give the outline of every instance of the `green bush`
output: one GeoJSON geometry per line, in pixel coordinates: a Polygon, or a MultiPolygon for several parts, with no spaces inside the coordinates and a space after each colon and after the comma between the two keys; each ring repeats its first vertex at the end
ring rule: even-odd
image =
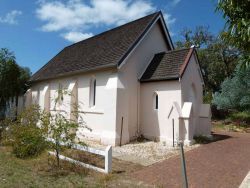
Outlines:
{"type": "Polygon", "coordinates": [[[39,106],[34,105],[27,108],[17,117],[17,120],[12,123],[6,130],[6,137],[7,143],[11,144],[13,148],[13,152],[17,157],[21,158],[25,158],[29,157],[36,156],[43,152],[47,146],[47,143],[45,139],[47,134],[48,130],[44,124],[45,120],[46,120],[44,113],[40,111],[39,106]]]}
{"type": "Polygon", "coordinates": [[[219,109],[220,109],[232,111],[248,111],[250,108],[250,81],[249,83],[250,77],[250,66],[247,68],[243,69],[239,64],[235,70],[235,72],[232,77],[227,78],[221,85],[221,91],[214,94],[212,104],[216,105],[218,110],[219,109]]]}
{"type": "Polygon", "coordinates": [[[45,149],[47,144],[43,136],[42,130],[36,126],[35,126],[15,125],[13,128],[13,139],[14,137],[13,144],[13,153],[19,158],[25,158],[33,156],[37,156],[42,153],[45,149]]]}
{"type": "Polygon", "coordinates": [[[243,112],[239,112],[230,114],[230,119],[233,121],[238,121],[243,122],[250,123],[250,112],[244,111],[243,112]]]}

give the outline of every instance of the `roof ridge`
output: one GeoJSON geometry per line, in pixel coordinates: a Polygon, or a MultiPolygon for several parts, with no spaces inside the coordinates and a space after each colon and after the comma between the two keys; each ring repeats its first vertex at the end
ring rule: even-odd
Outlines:
{"type": "Polygon", "coordinates": [[[156,12],[152,14],[151,13],[151,17],[153,14],[154,16],[151,20],[147,25],[140,35],[138,37],[132,44],[129,48],[121,58],[118,62],[117,65],[118,67],[121,63],[127,56],[131,51],[133,48],[140,40],[145,34],[155,21],[161,14],[161,11],[157,11],[159,12],[156,12]]]}
{"type": "Polygon", "coordinates": [[[91,39],[95,38],[107,33],[115,30],[128,25],[135,22],[146,18],[151,16],[155,15],[154,17],[155,19],[156,15],[158,16],[161,12],[162,11],[159,11],[152,13],[143,17],[139,18],[135,20],[133,20],[127,23],[125,23],[121,25],[110,29],[102,32],[86,39],[80,41],[69,45],[65,47],[64,48],[64,49],[75,45],[88,40],[91,39]]]}
{"type": "MultiPolygon", "coordinates": [[[[133,23],[144,19],[150,18],[150,19],[149,22],[143,31],[144,31],[145,31],[150,23],[161,14],[161,11],[156,11],[158,12],[155,12],[145,16],[132,21],[111,29],[98,34],[89,38],[72,44],[64,47],[65,48],[62,48],[60,52],[55,55],[52,59],[45,64],[37,71],[33,74],[31,80],[35,77],[34,76],[38,75],[38,73],[45,69],[49,66],[51,60],[52,60],[61,54],[64,50],[69,49],[74,46],[78,44],[83,44],[83,45],[90,40],[98,40],[98,37],[101,37],[106,34],[112,33],[112,32],[117,30],[118,29],[126,28],[126,26],[128,26],[133,23]],[[151,18],[149,17],[153,17],[151,18]]],[[[140,36],[143,35],[144,32],[142,32],[140,35],[140,36]]],[[[137,41],[137,40],[138,39],[134,40],[137,41]]]]}
{"type": "Polygon", "coordinates": [[[170,50],[166,52],[159,52],[161,53],[165,53],[165,54],[169,53],[182,51],[186,50],[190,50],[192,48],[180,48],[182,49],[170,50]]]}
{"type": "Polygon", "coordinates": [[[186,56],[184,61],[180,68],[179,74],[181,78],[182,76],[183,75],[186,68],[192,55],[195,50],[195,48],[190,48],[187,55],[186,56]]]}

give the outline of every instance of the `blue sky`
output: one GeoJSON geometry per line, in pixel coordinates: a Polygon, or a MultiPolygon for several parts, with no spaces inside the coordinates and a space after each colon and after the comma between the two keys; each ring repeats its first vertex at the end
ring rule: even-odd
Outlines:
{"type": "Polygon", "coordinates": [[[66,46],[78,41],[89,37],[132,20],[143,16],[158,10],[162,11],[174,41],[178,40],[180,36],[179,34],[182,29],[187,27],[192,29],[199,25],[209,26],[212,33],[216,34],[223,29],[224,21],[220,14],[214,12],[215,6],[217,0],[128,0],[26,0],[22,1],[18,0],[0,0],[0,48],[7,48],[14,52],[19,65],[29,67],[33,73],[40,68],[62,49],[66,46]]]}

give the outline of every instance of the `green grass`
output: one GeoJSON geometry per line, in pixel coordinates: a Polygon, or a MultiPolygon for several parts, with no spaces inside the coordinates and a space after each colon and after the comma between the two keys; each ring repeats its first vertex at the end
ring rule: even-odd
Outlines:
{"type": "MultiPolygon", "coordinates": [[[[146,185],[141,184],[133,180],[128,176],[128,173],[137,169],[141,169],[141,167],[135,164],[122,161],[121,160],[113,159],[113,173],[108,175],[103,174],[99,173],[77,166],[73,165],[70,163],[61,161],[61,167],[59,170],[51,167],[48,163],[48,156],[46,152],[39,156],[35,158],[24,159],[20,159],[16,158],[14,154],[12,154],[10,147],[6,147],[0,146],[0,187],[3,188],[44,188],[70,188],[91,187],[95,188],[102,187],[117,187],[118,184],[120,188],[121,187],[149,187],[146,185]]],[[[56,159],[52,158],[49,159],[50,164],[56,159]]]]}
{"type": "Polygon", "coordinates": [[[230,118],[232,121],[239,122],[244,122],[250,124],[250,112],[244,111],[243,112],[239,112],[230,114],[230,118]]]}
{"type": "Polygon", "coordinates": [[[44,153],[41,157],[27,160],[17,159],[11,152],[9,148],[1,148],[0,157],[0,183],[1,187],[13,187],[11,188],[20,187],[30,187],[30,188],[34,187],[38,188],[39,187],[53,187],[57,188],[62,187],[86,187],[86,182],[84,177],[87,174],[80,174],[75,172],[71,172],[66,169],[64,171],[60,171],[56,172],[49,169],[47,155],[44,153]]]}

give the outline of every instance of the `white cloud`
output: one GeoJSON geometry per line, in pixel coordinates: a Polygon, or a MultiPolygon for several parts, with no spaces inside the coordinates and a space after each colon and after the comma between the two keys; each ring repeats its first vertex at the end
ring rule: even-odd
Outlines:
{"type": "Polygon", "coordinates": [[[42,26],[42,30],[47,31],[59,31],[63,29],[70,30],[88,29],[90,27],[94,25],[96,26],[101,25],[109,26],[112,25],[118,25],[132,20],[143,16],[151,12],[156,9],[150,3],[142,0],[133,1],[117,0],[91,0],[89,5],[86,3],[79,0],[70,0],[65,3],[59,1],[55,1],[47,2],[40,3],[40,7],[36,11],[38,18],[46,23],[42,26]]]}
{"type": "MultiPolygon", "coordinates": [[[[41,27],[42,31],[49,32],[62,32],[61,36],[67,40],[74,42],[84,38],[90,34],[92,29],[102,26],[107,27],[117,26],[136,19],[144,16],[155,11],[156,11],[156,7],[148,0],[90,0],[88,4],[86,1],[80,0],[70,0],[64,1],[54,0],[56,1],[48,0],[38,0],[38,7],[36,11],[36,16],[44,23],[41,27]]],[[[175,19],[170,16],[172,15],[164,13],[164,16],[168,25],[169,25],[175,22],[175,19]]]]}
{"type": "Polygon", "coordinates": [[[0,17],[0,23],[15,24],[17,24],[18,23],[16,19],[18,15],[19,17],[22,13],[21,11],[17,10],[13,10],[9,12],[5,15],[6,16],[0,17]]]}
{"type": "Polygon", "coordinates": [[[61,35],[63,38],[71,42],[78,42],[85,39],[89,38],[93,36],[93,33],[89,33],[73,32],[67,32],[69,33],[65,33],[61,35]]]}
{"type": "Polygon", "coordinates": [[[165,12],[163,12],[163,16],[166,23],[168,29],[171,36],[174,36],[175,34],[171,28],[171,25],[175,23],[176,22],[176,18],[173,18],[172,15],[169,14],[165,12]]]}
{"type": "Polygon", "coordinates": [[[176,19],[175,17],[174,19],[171,15],[167,13],[163,13],[163,16],[166,23],[168,27],[172,24],[175,23],[176,19]]]}
{"type": "Polygon", "coordinates": [[[172,3],[173,6],[177,5],[181,0],[173,0],[172,3]]]}

